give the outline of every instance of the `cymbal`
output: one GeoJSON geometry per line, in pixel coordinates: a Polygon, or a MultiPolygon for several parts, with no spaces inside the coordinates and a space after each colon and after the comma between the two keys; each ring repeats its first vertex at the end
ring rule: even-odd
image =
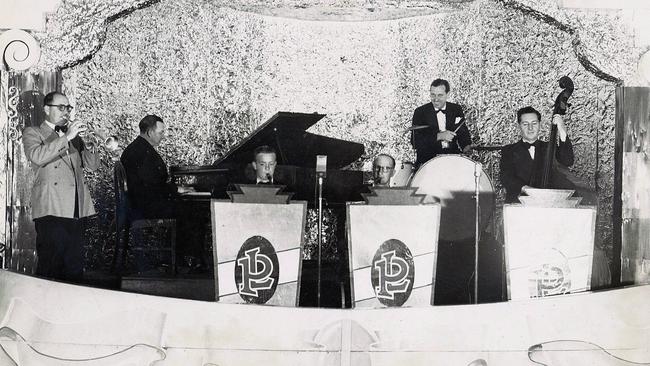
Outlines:
{"type": "Polygon", "coordinates": [[[474,146],[473,149],[479,151],[496,151],[500,150],[505,146],[494,145],[496,146],[474,146]]]}

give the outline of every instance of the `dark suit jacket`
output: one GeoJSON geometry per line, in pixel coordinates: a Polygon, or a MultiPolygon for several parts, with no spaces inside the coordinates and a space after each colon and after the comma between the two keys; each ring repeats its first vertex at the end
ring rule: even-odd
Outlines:
{"type": "MultiPolygon", "coordinates": [[[[429,160],[439,154],[454,154],[461,153],[462,149],[471,144],[471,137],[466,123],[458,129],[456,138],[450,144],[449,148],[443,148],[440,141],[435,140],[439,131],[437,117],[432,103],[428,103],[417,108],[414,112],[412,122],[412,126],[431,126],[427,128],[413,131],[411,137],[411,142],[416,151],[417,156],[416,165],[419,165],[429,160]]],[[[459,126],[456,123],[457,117],[464,118],[464,114],[461,107],[458,104],[447,102],[445,107],[446,113],[446,130],[453,131],[459,126]]]]}
{"type": "Polygon", "coordinates": [[[155,212],[158,210],[169,210],[171,205],[169,201],[177,192],[176,186],[168,181],[169,178],[166,164],[153,146],[142,137],[138,136],[132,143],[128,145],[122,154],[120,159],[125,169],[127,181],[128,195],[132,208],[141,211],[147,217],[152,217],[156,216],[160,217],[169,216],[169,212],[155,212]]]}
{"type": "MultiPolygon", "coordinates": [[[[541,173],[542,165],[536,163],[538,157],[544,157],[549,143],[538,140],[535,144],[535,161],[531,158],[527,147],[521,139],[516,143],[508,145],[503,148],[500,163],[500,176],[501,182],[506,190],[506,203],[518,202],[518,197],[524,185],[535,186],[532,182],[533,175],[541,173]]],[[[556,150],[555,157],[557,162],[567,167],[573,165],[574,161],[574,154],[572,144],[568,136],[566,141],[560,143],[556,150]]],[[[557,169],[552,169],[549,188],[560,189],[574,189],[573,184],[562,175],[558,173],[557,169]]]]}

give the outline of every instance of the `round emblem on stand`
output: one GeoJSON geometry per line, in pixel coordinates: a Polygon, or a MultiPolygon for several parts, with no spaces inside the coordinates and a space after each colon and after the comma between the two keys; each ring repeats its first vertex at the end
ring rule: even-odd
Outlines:
{"type": "Polygon", "coordinates": [[[275,250],[271,243],[265,238],[261,236],[253,236],[246,240],[239,250],[236,260],[234,274],[238,292],[242,299],[248,303],[263,304],[267,302],[274,294],[278,284],[279,278],[279,261],[275,250]]]}
{"type": "Polygon", "coordinates": [[[371,272],[371,281],[377,299],[385,306],[402,306],[409,298],[413,288],[415,271],[414,263],[412,255],[408,247],[402,242],[396,239],[389,239],[380,245],[373,258],[371,272]]]}

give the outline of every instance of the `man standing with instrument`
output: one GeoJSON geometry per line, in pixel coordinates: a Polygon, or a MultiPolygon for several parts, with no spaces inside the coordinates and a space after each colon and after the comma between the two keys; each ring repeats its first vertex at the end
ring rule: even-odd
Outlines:
{"type": "MultiPolygon", "coordinates": [[[[535,182],[543,167],[541,163],[548,148],[549,143],[539,140],[541,113],[529,106],[517,110],[517,117],[521,138],[518,142],[503,147],[500,163],[500,179],[506,190],[506,203],[518,202],[518,196],[532,186],[536,186],[535,182]]],[[[574,164],[574,156],[573,147],[567,133],[562,115],[555,114],[551,122],[556,125],[559,139],[559,143],[555,152],[555,159],[564,166],[568,167],[574,164]]],[[[551,177],[548,188],[563,189],[573,189],[574,185],[567,179],[556,172],[551,177]]]]}
{"type": "Polygon", "coordinates": [[[58,92],[53,92],[46,95],[44,99],[45,120],[39,127],[29,127],[24,130],[22,139],[25,153],[35,173],[34,185],[32,189],[32,211],[36,232],[36,248],[38,259],[36,274],[48,278],[74,282],[80,282],[83,277],[83,226],[82,219],[95,213],[89,190],[84,181],[83,168],[94,170],[99,166],[99,158],[97,154],[87,149],[79,135],[87,130],[87,126],[81,122],[69,122],[69,115],[72,109],[66,96],[58,92]]]}
{"type": "Polygon", "coordinates": [[[411,142],[417,154],[416,167],[440,154],[457,154],[468,152],[471,148],[471,137],[465,121],[465,117],[462,108],[457,104],[446,101],[450,88],[448,81],[441,79],[435,79],[430,86],[430,92],[431,102],[417,108],[414,112],[412,120],[412,131],[411,142]]]}

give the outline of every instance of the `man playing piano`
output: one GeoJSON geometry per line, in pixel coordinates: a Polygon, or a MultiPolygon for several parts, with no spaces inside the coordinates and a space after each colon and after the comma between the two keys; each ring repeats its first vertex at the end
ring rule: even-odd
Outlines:
{"type": "Polygon", "coordinates": [[[182,258],[186,258],[192,268],[197,262],[201,263],[202,240],[205,232],[203,222],[209,218],[209,211],[205,212],[206,217],[197,217],[199,210],[186,207],[175,200],[179,194],[190,192],[192,190],[185,187],[178,187],[169,181],[167,165],[155,148],[160,145],[165,135],[165,124],[161,118],[155,115],[147,115],[139,123],[140,135],[126,147],[120,159],[125,169],[129,200],[133,212],[140,218],[176,218],[178,227],[178,237],[189,240],[184,240],[185,245],[178,250],[182,258]]]}
{"type": "Polygon", "coordinates": [[[450,88],[448,81],[441,79],[436,79],[431,83],[430,90],[431,102],[416,108],[412,120],[412,130],[411,142],[417,154],[416,163],[416,168],[439,154],[456,154],[468,152],[471,148],[471,137],[465,121],[463,110],[458,104],[447,102],[448,95],[450,88]]]}

